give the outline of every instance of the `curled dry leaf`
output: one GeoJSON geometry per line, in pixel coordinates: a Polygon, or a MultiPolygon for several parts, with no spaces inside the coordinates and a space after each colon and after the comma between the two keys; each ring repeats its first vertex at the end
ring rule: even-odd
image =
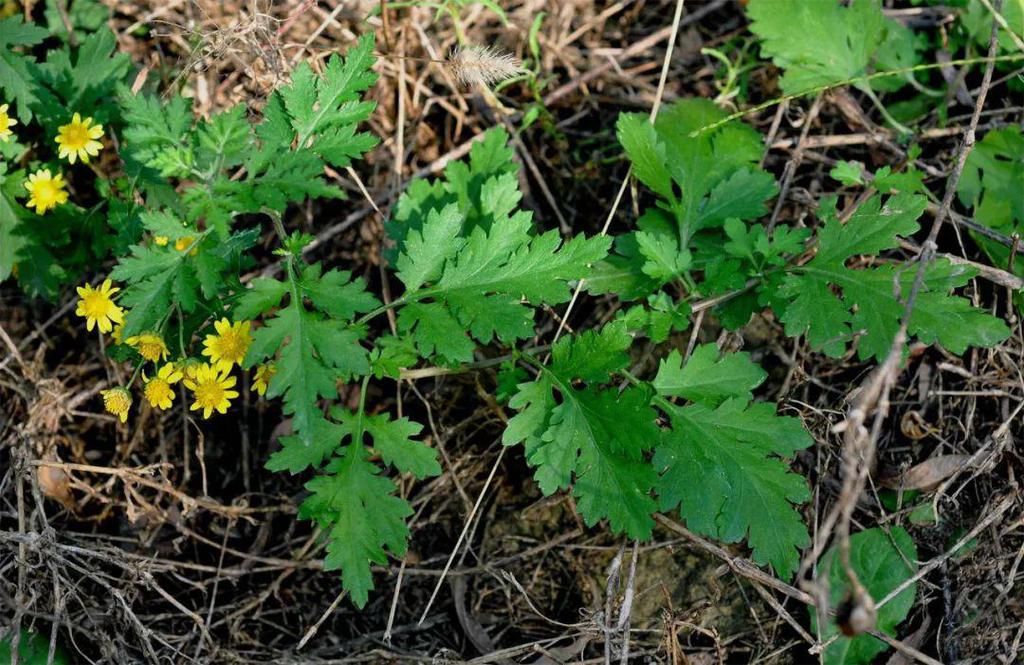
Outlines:
{"type": "Polygon", "coordinates": [[[901,430],[904,435],[913,440],[919,440],[939,431],[938,429],[930,425],[919,411],[913,410],[905,412],[901,420],[901,430]]]}
{"type": "Polygon", "coordinates": [[[70,479],[64,470],[58,467],[50,466],[40,466],[37,470],[37,478],[40,489],[44,495],[59,502],[69,510],[74,510],[75,504],[70,488],[70,479]]]}
{"type": "Polygon", "coordinates": [[[944,455],[931,458],[908,469],[899,475],[884,479],[880,482],[881,486],[889,489],[916,490],[928,491],[934,489],[944,480],[962,468],[970,457],[966,455],[944,455]]]}

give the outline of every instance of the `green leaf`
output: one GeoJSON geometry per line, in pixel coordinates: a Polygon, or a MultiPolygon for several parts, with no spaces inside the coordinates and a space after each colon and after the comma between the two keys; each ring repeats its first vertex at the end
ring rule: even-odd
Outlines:
{"type": "MultiPolygon", "coordinates": [[[[958,195],[962,205],[974,207],[974,218],[983,225],[1009,236],[1024,232],[1024,198],[1021,194],[1021,184],[1024,180],[1024,134],[1019,127],[1012,126],[990,131],[974,146],[969,155],[958,188],[958,195]]],[[[971,236],[985,251],[997,267],[1008,268],[1011,248],[972,231],[971,236]]],[[[1019,267],[1016,272],[1021,275],[1019,267]]]]}
{"type": "Polygon", "coordinates": [[[46,62],[39,67],[42,80],[59,99],[48,99],[44,110],[50,122],[58,117],[69,118],[74,110],[81,110],[83,116],[89,115],[101,122],[108,122],[116,117],[110,111],[107,102],[117,85],[125,83],[131,64],[129,55],[118,52],[116,36],[110,29],[105,27],[86,36],[77,47],[66,46],[48,51],[46,62]]]}
{"type": "Polygon", "coordinates": [[[714,408],[698,403],[680,407],[662,401],[661,407],[670,417],[672,429],[665,432],[654,456],[654,465],[663,472],[656,486],[661,510],[679,509],[688,526],[695,531],[726,542],[738,542],[746,537],[753,550],[753,560],[762,564],[770,563],[782,578],[789,579],[799,563],[799,549],[811,542],[800,515],[792,505],[808,501],[810,494],[804,478],[790,472],[783,457],[810,445],[811,440],[797,419],[777,416],[771,404],[749,404],[745,398],[731,398],[714,408]]]}
{"type": "Polygon", "coordinates": [[[256,318],[277,306],[288,291],[288,284],[275,279],[266,277],[260,277],[252,280],[249,287],[239,298],[235,305],[234,314],[236,319],[251,320],[256,318]]]}
{"type": "Polygon", "coordinates": [[[464,235],[479,226],[489,230],[495,220],[484,210],[490,206],[482,191],[485,184],[492,181],[503,181],[501,176],[512,176],[512,188],[514,193],[517,167],[513,159],[514,152],[508,145],[509,136],[503,128],[496,127],[487,131],[472,145],[468,164],[464,161],[452,161],[445,167],[443,179],[431,181],[425,180],[414,180],[400,198],[392,220],[385,226],[388,236],[395,242],[396,248],[385,253],[391,263],[404,249],[404,242],[411,232],[422,228],[431,210],[442,210],[446,205],[454,203],[465,217],[464,235]]]}
{"type": "MultiPolygon", "coordinates": [[[[94,32],[101,29],[109,18],[111,11],[97,0],[74,0],[66,10],[66,16],[73,29],[88,32],[94,32]]],[[[64,20],[57,6],[57,0],[47,0],[45,14],[48,29],[51,34],[66,40],[68,35],[64,20]]]]}
{"type": "Polygon", "coordinates": [[[363,35],[344,57],[334,54],[328,61],[322,77],[315,76],[307,63],[302,63],[293,71],[291,84],[278,90],[286,108],[292,119],[292,125],[298,135],[300,147],[304,147],[307,140],[328,130],[365,120],[373,109],[373,104],[357,103],[362,94],[377,81],[377,76],[370,68],[374,61],[374,38],[372,32],[363,35]]]}
{"type": "MultiPolygon", "coordinates": [[[[850,564],[864,588],[876,603],[916,573],[918,568],[917,550],[909,534],[902,527],[893,527],[888,533],[880,528],[872,528],[853,535],[850,539],[850,564]]],[[[842,634],[832,618],[821,632],[821,640],[826,641],[835,638],[824,652],[824,665],[866,665],[889,648],[885,643],[870,635],[861,635],[851,638],[842,634]]],[[[912,583],[877,611],[877,629],[888,636],[897,637],[897,626],[905,620],[913,606],[916,593],[916,583],[912,583]]],[[[848,599],[851,593],[850,581],[834,546],[823,556],[819,570],[828,578],[830,605],[835,608],[848,599]]],[[[817,616],[813,608],[809,608],[812,630],[817,630],[817,616]]]]}
{"type": "Polygon", "coordinates": [[[491,132],[479,150],[471,151],[470,166],[446,170],[446,174],[458,179],[459,184],[447,183],[457,195],[442,205],[439,201],[446,199],[435,187],[416,188],[420,201],[405,200],[407,206],[436,201],[440,208],[405,210],[401,218],[415,223],[403,230],[393,224],[391,229],[404,233],[396,262],[400,279],[406,284],[405,305],[398,313],[398,329],[411,335],[424,357],[437,353],[444,362],[456,363],[471,360],[474,346],[465,333],[485,344],[496,338],[509,342],[533,336],[533,306],[552,305],[567,301],[571,296],[570,283],[586,276],[590,265],[605,257],[610,240],[604,236],[586,239],[582,235],[563,241],[556,230],[534,236],[530,212],[515,210],[521,198],[514,174],[502,172],[479,183],[476,170],[493,171],[502,169],[497,163],[511,155],[497,140],[507,138],[505,132],[491,132]],[[467,222],[471,211],[477,224],[467,222]]]}
{"type": "Polygon", "coordinates": [[[384,462],[393,466],[403,473],[409,473],[420,479],[439,475],[441,471],[437,451],[411,438],[422,431],[422,425],[410,421],[406,418],[392,420],[386,415],[364,415],[363,426],[373,441],[373,447],[381,456],[384,462]]]}
{"type": "Polygon", "coordinates": [[[270,279],[255,280],[252,288],[239,299],[236,315],[254,316],[277,305],[286,293],[291,293],[289,303],[253,334],[253,342],[244,361],[246,368],[276,356],[277,373],[271,379],[266,394],[268,398],[284,395],[284,412],[293,416],[293,428],[306,446],[316,445],[317,423],[324,418],[318,402],[321,397],[333,398],[337,396],[337,380],[366,374],[370,369],[367,351],[359,344],[365,334],[365,328],[349,325],[348,317],[338,318],[338,314],[351,315],[370,302],[362,294],[362,284],[347,281],[349,274],[332,271],[324,276],[328,286],[339,287],[339,293],[325,294],[316,282],[320,275],[319,265],[304,266],[301,276],[295,276],[290,262],[288,283],[270,279]],[[306,308],[304,297],[309,299],[315,309],[306,308]]]}
{"type": "Polygon", "coordinates": [[[134,245],[131,249],[131,256],[123,257],[111,273],[112,280],[127,282],[118,304],[127,307],[123,335],[127,337],[138,334],[146,330],[157,328],[171,308],[171,303],[176,300],[185,311],[192,311],[197,301],[198,283],[186,259],[186,255],[169,247],[134,245]]]}
{"type": "Polygon", "coordinates": [[[618,137],[632,165],[634,173],[639,180],[661,197],[673,202],[676,198],[672,183],[672,178],[666,166],[667,161],[665,145],[660,139],[653,124],[642,114],[624,114],[619,115],[616,129],[618,137]]]}
{"type": "Polygon", "coordinates": [[[807,2],[803,0],[751,0],[746,7],[751,21],[750,30],[761,38],[762,53],[785,71],[780,85],[786,94],[802,93],[818,86],[830,85],[865,74],[873,56],[885,39],[888,21],[882,13],[879,0],[854,0],[848,8],[833,0],[807,2]]]}
{"type": "Polygon", "coordinates": [[[358,159],[375,147],[379,142],[378,137],[368,132],[356,132],[357,122],[368,118],[375,106],[373,103],[367,102],[357,107],[366,111],[358,114],[349,114],[352,124],[337,128],[328,130],[320,135],[311,149],[326,162],[337,168],[344,168],[349,166],[353,160],[358,159]]]}
{"type": "MultiPolygon", "coordinates": [[[[834,202],[823,207],[825,223],[819,234],[818,252],[814,259],[786,276],[778,292],[782,299],[773,306],[783,309],[780,316],[788,335],[795,336],[806,333],[811,346],[837,358],[845,352],[847,341],[860,332],[858,354],[863,360],[886,357],[902,318],[905,299],[911,288],[917,268],[899,270],[891,264],[856,270],[845,267],[847,259],[860,254],[872,255],[898,246],[900,237],[912,234],[918,230],[917,219],[924,210],[926,199],[920,195],[898,194],[888,198],[883,205],[881,195],[874,196],[858,208],[844,226],[834,213],[834,202]]],[[[954,353],[962,353],[970,346],[991,346],[1006,338],[1010,333],[1004,322],[972,306],[968,300],[950,293],[951,289],[964,285],[974,274],[968,269],[938,258],[928,268],[907,329],[925,343],[938,342],[954,353]]]]}
{"type": "Polygon", "coordinates": [[[829,175],[834,179],[847,186],[860,186],[865,184],[862,173],[862,166],[860,163],[851,161],[840,161],[830,170],[829,175]]]}
{"type": "Polygon", "coordinates": [[[802,253],[804,247],[804,242],[810,233],[808,229],[795,229],[782,225],[776,226],[770,238],[767,234],[763,225],[757,224],[747,225],[734,217],[725,221],[723,228],[729,240],[722,246],[727,254],[745,260],[758,272],[767,266],[782,266],[786,263],[785,256],[802,253]]]}
{"type": "Polygon", "coordinates": [[[574,338],[566,338],[552,347],[552,370],[563,382],[570,383],[579,380],[589,383],[601,383],[608,380],[611,375],[627,367],[630,359],[626,353],[632,342],[632,337],[627,331],[625,325],[614,323],[605,326],[599,331],[585,330],[574,338]]]}
{"type": "Polygon", "coordinates": [[[624,299],[631,300],[651,295],[668,282],[682,275],[689,279],[689,271],[713,261],[722,248],[711,231],[733,218],[741,221],[755,218],[767,213],[767,202],[778,192],[774,178],[757,166],[763,152],[761,135],[742,123],[730,123],[710,131],[701,131],[726,117],[726,113],[706,99],[686,99],[666,107],[652,126],[642,114],[621,114],[617,126],[619,138],[638,178],[660,197],[656,208],[646,209],[637,224],[639,231],[616,238],[614,255],[596,266],[587,280],[587,288],[593,293],[614,293],[624,299]],[[706,244],[714,253],[694,251],[706,244]]]}
{"type": "Polygon", "coordinates": [[[330,462],[322,474],[305,484],[311,495],[300,505],[300,518],[314,520],[324,531],[328,541],[324,570],[340,570],[343,585],[358,608],[366,604],[369,591],[374,588],[370,564],[387,564],[387,551],[399,557],[405,555],[409,533],[405,521],[414,512],[405,500],[396,496],[394,482],[379,474],[379,468],[369,462],[362,445],[352,444],[344,448],[341,455],[330,462]]]}
{"type": "Polygon", "coordinates": [[[713,406],[730,397],[743,397],[749,401],[752,397],[751,391],[762,383],[767,376],[763,370],[749,359],[747,354],[739,353],[721,354],[715,344],[703,344],[695,348],[685,365],[680,353],[675,351],[661,361],[658,372],[653,384],[658,394],[679,397],[713,406]]]}
{"type": "Polygon", "coordinates": [[[246,182],[246,189],[238,192],[244,202],[241,207],[248,212],[259,212],[265,207],[283,214],[288,204],[305,201],[307,197],[334,199],[345,199],[347,195],[339,188],[323,181],[323,164],[317,156],[307,150],[296,152],[286,152],[278,156],[265,172],[250,177],[246,182]]]}
{"type": "Polygon", "coordinates": [[[189,101],[179,96],[174,96],[167,100],[141,94],[134,94],[126,87],[121,87],[118,97],[126,127],[124,131],[125,148],[129,154],[142,163],[157,169],[166,177],[171,175],[184,176],[189,175],[193,161],[191,141],[186,140],[193,118],[189,101]]]}
{"type": "Polygon", "coordinates": [[[350,320],[357,314],[371,311],[380,305],[379,300],[366,290],[366,283],[362,278],[352,279],[351,272],[332,269],[322,275],[320,264],[316,263],[305,267],[298,282],[298,288],[311,302],[315,307],[335,319],[350,320]]]}
{"type": "Polygon", "coordinates": [[[585,277],[590,264],[605,257],[610,240],[605,237],[585,238],[581,235],[564,242],[555,230],[531,238],[527,233],[528,215],[516,215],[503,225],[493,227],[489,234],[479,228],[474,231],[462,251],[446,262],[442,277],[435,286],[424,292],[445,303],[460,322],[479,340],[486,343],[495,335],[507,342],[528,337],[532,334],[532,313],[522,301],[538,306],[543,304],[552,305],[568,301],[572,295],[568,283],[585,277]]]}
{"type": "Polygon", "coordinates": [[[273,453],[267,461],[266,469],[277,472],[286,471],[292,474],[297,474],[308,468],[319,469],[325,460],[331,457],[341,444],[342,440],[352,433],[346,424],[335,423],[316,413],[310,422],[304,435],[291,435],[280,438],[281,449],[273,453]]]}
{"type": "Polygon", "coordinates": [[[653,526],[654,498],[650,495],[657,476],[644,456],[657,439],[658,433],[648,391],[640,388],[601,389],[596,386],[609,380],[611,372],[629,362],[624,352],[630,338],[619,325],[610,325],[600,333],[589,333],[577,338],[564,338],[552,349],[552,365],[534,382],[520,384],[519,391],[509,402],[510,407],[520,411],[509,423],[503,438],[505,445],[524,443],[528,462],[536,468],[535,477],[545,495],[572,486],[580,511],[589,526],[607,518],[611,528],[632,538],[648,538],[653,526]],[[574,379],[586,379],[590,385],[581,389],[574,386],[574,379]]]}
{"type": "Polygon", "coordinates": [[[17,171],[10,174],[6,173],[6,165],[0,163],[0,282],[4,281],[11,275],[19,254],[26,241],[25,237],[17,233],[18,226],[23,221],[27,214],[25,209],[15,200],[14,196],[23,187],[24,171],[17,171]]]}
{"type": "Polygon", "coordinates": [[[585,289],[592,294],[597,295],[612,293],[625,301],[636,300],[652,294],[660,288],[661,284],[643,271],[648,260],[641,254],[638,241],[635,233],[628,233],[614,238],[614,252],[605,259],[593,265],[585,284],[585,289]]]}
{"type": "Polygon", "coordinates": [[[640,253],[646,260],[641,270],[647,275],[661,284],[674,280],[686,272],[692,263],[692,257],[688,249],[680,250],[678,240],[675,235],[663,234],[646,231],[636,231],[635,236],[640,253]]]}
{"type": "Polygon", "coordinates": [[[23,23],[21,16],[13,16],[0,21],[0,90],[3,90],[7,99],[13,99],[17,110],[17,115],[21,123],[28,123],[32,118],[33,113],[31,107],[39,101],[39,89],[34,77],[35,58],[17,53],[13,47],[24,46],[34,46],[47,37],[47,31],[41,27],[23,23]]]}
{"type": "Polygon", "coordinates": [[[754,219],[762,216],[768,212],[767,201],[775,196],[778,190],[774,177],[769,173],[763,171],[741,168],[721,181],[712,189],[706,202],[700,212],[697,225],[700,229],[721,225],[727,218],[737,218],[745,220],[754,219]]]}
{"type": "Polygon", "coordinates": [[[401,308],[397,319],[398,331],[411,334],[421,357],[430,358],[435,354],[452,363],[468,362],[472,360],[476,346],[466,334],[461,323],[441,303],[413,303],[401,308]]]}
{"type": "Polygon", "coordinates": [[[278,371],[271,380],[267,392],[269,399],[284,394],[284,412],[293,416],[293,426],[308,444],[312,441],[311,423],[321,415],[317,402],[320,397],[337,397],[336,378],[365,373],[369,368],[366,352],[358,343],[363,332],[306,310],[299,302],[294,300],[263,327],[256,331],[245,363],[247,367],[278,354],[276,362],[278,371]]]}
{"type": "Polygon", "coordinates": [[[415,343],[410,337],[390,335],[376,338],[375,348],[371,353],[370,360],[373,374],[376,379],[387,377],[397,379],[401,377],[401,370],[414,366],[419,358],[415,343]]]}
{"type": "Polygon", "coordinates": [[[209,169],[211,173],[217,173],[224,169],[241,164],[252,144],[251,127],[246,117],[246,106],[238,104],[225,111],[215,114],[207,121],[202,121],[197,128],[198,147],[197,154],[197,165],[204,170],[209,169]]]}
{"type": "Polygon", "coordinates": [[[807,501],[810,495],[804,478],[790,472],[785,459],[813,442],[797,418],[776,416],[773,404],[750,403],[750,391],[767,377],[745,354],[720,355],[714,343],[700,346],[685,366],[676,352],[662,363],[653,385],[661,397],[683,397],[696,402],[682,407],[661,398],[655,402],[669,416],[672,428],[663,432],[652,462],[661,473],[657,486],[660,508],[668,511],[678,506],[690,529],[728,543],[747,539],[754,551],[753,559],[762,564],[770,563],[781,577],[788,578],[798,565],[798,549],[810,543],[806,528],[794,505],[807,501]]]}
{"type": "Polygon", "coordinates": [[[185,225],[183,221],[168,210],[144,210],[139,213],[139,218],[144,228],[155,236],[161,236],[166,238],[172,243],[181,238],[195,234],[196,230],[185,225]]]}
{"type": "Polygon", "coordinates": [[[460,213],[456,204],[449,204],[440,211],[431,210],[422,229],[411,229],[405,240],[405,250],[399,257],[397,262],[398,276],[409,290],[414,291],[428,282],[433,282],[440,278],[445,263],[459,252],[466,243],[460,236],[465,218],[460,213]]]}
{"type": "MultiPolygon", "coordinates": [[[[58,646],[51,661],[49,657],[49,640],[38,633],[21,629],[18,648],[19,663],[23,665],[67,665],[69,661],[63,650],[58,646]]],[[[0,642],[0,662],[5,663],[13,662],[11,650],[11,641],[10,637],[4,637],[0,642]]]]}

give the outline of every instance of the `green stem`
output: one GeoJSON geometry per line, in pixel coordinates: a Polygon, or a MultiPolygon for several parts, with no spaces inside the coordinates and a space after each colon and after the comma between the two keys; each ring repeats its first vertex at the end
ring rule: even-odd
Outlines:
{"type": "Polygon", "coordinates": [[[425,291],[420,294],[407,294],[388,303],[384,304],[368,313],[356,320],[355,324],[360,325],[364,324],[384,313],[399,306],[416,301],[427,296],[425,291]],[[417,297],[409,297],[413,295],[417,297]]]}
{"type": "MultiPolygon", "coordinates": [[[[663,411],[670,414],[677,406],[662,396],[656,394],[652,396],[651,403],[656,405],[663,411]]],[[[634,386],[639,386],[646,383],[627,370],[623,369],[618,372],[634,386]]]]}
{"type": "Polygon", "coordinates": [[[901,74],[940,68],[942,67],[981,64],[989,62],[1013,62],[1024,59],[1024,53],[999,56],[992,58],[985,57],[963,58],[941,63],[927,63],[904,68],[882,71],[837,82],[813,87],[799,92],[782,96],[733,113],[720,120],[695,130],[688,135],[692,138],[713,130],[749,114],[756,113],[783,103],[802,97],[860,82],[868,82],[875,79],[901,74]]]}
{"type": "Polygon", "coordinates": [[[361,381],[360,394],[357,415],[356,426],[353,432],[352,443],[362,444],[363,436],[365,429],[364,422],[365,406],[368,384],[370,379],[370,375],[365,375],[361,381]]]}
{"type": "Polygon", "coordinates": [[[275,231],[283,245],[287,239],[287,234],[284,228],[282,219],[280,214],[276,211],[265,207],[262,211],[271,218],[275,231]]]}
{"type": "Polygon", "coordinates": [[[134,382],[139,374],[142,367],[145,363],[145,361],[142,361],[136,366],[130,379],[126,387],[127,389],[131,389],[134,382]]]}
{"type": "Polygon", "coordinates": [[[890,123],[900,134],[907,135],[913,134],[913,130],[898,122],[888,111],[870,87],[866,86],[860,88],[867,96],[886,121],[890,123]]]}

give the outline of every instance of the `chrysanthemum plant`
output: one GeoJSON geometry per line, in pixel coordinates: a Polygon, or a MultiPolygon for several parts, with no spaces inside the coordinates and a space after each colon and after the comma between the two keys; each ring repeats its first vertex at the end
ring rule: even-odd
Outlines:
{"type": "Polygon", "coordinates": [[[130,168],[113,178],[102,162],[113,157],[111,149],[101,156],[101,149],[122,126],[120,107],[110,102],[117,86],[126,81],[131,66],[128,56],[115,53],[116,39],[107,27],[77,25],[75,46],[67,43],[65,26],[58,21],[47,27],[23,23],[19,16],[0,20],[0,281],[14,273],[27,293],[54,299],[63,285],[75,281],[115,252],[123,251],[135,236],[134,202],[125,193],[132,174],[130,168]]]}
{"type": "MultiPolygon", "coordinates": [[[[913,173],[894,180],[841,224],[833,200],[822,203],[818,230],[758,224],[778,190],[773,176],[758,167],[763,148],[758,133],[738,122],[693,135],[725,115],[708,101],[690,99],[665,108],[654,125],[641,115],[622,114],[617,133],[638,180],[650,191],[650,201],[633,230],[614,238],[541,231],[521,204],[516,165],[504,129],[492,129],[437,180],[415,180],[399,201],[386,228],[390,247],[385,257],[402,289],[385,303],[342,266],[324,266],[304,258],[311,237],[289,227],[288,206],[312,199],[344,198],[324,177],[325,166],[345,167],[375,146],[378,139],[357,129],[375,107],[363,98],[374,82],[373,39],[366,35],[343,56],[333,55],[319,74],[304,63],[269,97],[258,118],[241,105],[197,120],[187,99],[133,93],[119,83],[116,104],[87,123],[83,108],[44,115],[39,101],[8,85],[21,123],[66,116],[60,144],[29,149],[29,165],[66,168],[59,157],[101,161],[96,190],[104,193],[93,213],[101,229],[124,241],[110,245],[118,261],[112,271],[78,287],[78,316],[108,339],[110,356],[135,368],[130,383],[103,391],[105,408],[126,423],[139,397],[143,409],[183,408],[204,419],[228,412],[243,386],[238,372],[251,371],[251,388],[267,399],[280,399],[291,429],[267,463],[269,470],[311,475],[299,516],[317,522],[328,540],[326,569],[339,571],[355,605],[364,605],[373,586],[371,566],[405,554],[411,508],[387,470],[426,479],[442,472],[435,451],[420,437],[422,425],[366,406],[369,382],[402,381],[402,370],[421,364],[470,369],[482,358],[506,354],[495,391],[514,413],[502,437],[506,445],[521,444],[543,493],[570,490],[585,521],[637,539],[651,538],[655,511],[678,511],[691,529],[726,542],[747,541],[754,560],[789,578],[809,537],[799,509],[809,496],[805,479],[790,470],[790,457],[813,442],[799,419],[753,397],[768,376],[747,353],[725,351],[712,342],[681,353],[694,304],[715,297],[717,318],[728,328],[740,328],[757,312],[773,312],[790,336],[806,336],[812,348],[838,357],[854,346],[864,361],[883,356],[898,327],[911,274],[888,263],[855,269],[846,265],[850,257],[887,251],[916,230],[925,203],[913,173]],[[614,294],[626,306],[600,328],[564,335],[549,347],[537,336],[537,312],[566,302],[581,282],[594,295],[614,294]],[[277,269],[244,284],[240,276],[254,265],[249,252],[264,234],[276,236],[277,269]],[[353,409],[339,405],[340,384],[359,384],[359,405],[353,409]],[[380,319],[394,310],[398,332],[390,335],[380,319]],[[181,405],[178,383],[188,390],[181,405]]],[[[939,261],[929,271],[909,330],[921,341],[956,351],[1005,339],[1007,326],[951,292],[972,277],[968,269],[939,261]]],[[[55,201],[35,183],[33,212],[8,197],[0,213],[16,207],[14,236],[27,238],[76,204],[77,185],[65,201],[55,201]]],[[[24,281],[31,253],[61,248],[27,239],[14,254],[24,281]]],[[[10,22],[23,45],[47,38],[44,33],[10,22]]],[[[27,175],[9,173],[3,191],[20,188],[27,175]]],[[[39,65],[14,52],[26,73],[39,65]]]]}

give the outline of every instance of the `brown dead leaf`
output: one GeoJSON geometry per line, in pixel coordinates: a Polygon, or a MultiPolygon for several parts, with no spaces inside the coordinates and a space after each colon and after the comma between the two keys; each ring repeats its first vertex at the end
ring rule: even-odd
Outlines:
{"type": "Polygon", "coordinates": [[[902,474],[881,480],[880,485],[886,488],[908,490],[913,489],[927,491],[934,489],[944,480],[956,472],[964,466],[970,457],[966,455],[941,455],[927,460],[908,469],[902,474]]]}
{"type": "Polygon", "coordinates": [[[921,413],[915,410],[905,412],[901,420],[901,430],[904,435],[913,440],[919,440],[940,431],[927,423],[921,413]]]}
{"type": "Polygon", "coordinates": [[[59,502],[69,510],[74,510],[75,504],[70,488],[69,478],[62,468],[50,466],[40,466],[37,470],[37,478],[39,486],[44,495],[59,502]]]}
{"type": "MultiPolygon", "coordinates": [[[[919,650],[922,645],[930,627],[931,619],[926,615],[920,627],[909,636],[903,640],[903,644],[919,650]]],[[[913,665],[914,659],[908,655],[897,651],[887,660],[886,665],[913,665]]]]}

